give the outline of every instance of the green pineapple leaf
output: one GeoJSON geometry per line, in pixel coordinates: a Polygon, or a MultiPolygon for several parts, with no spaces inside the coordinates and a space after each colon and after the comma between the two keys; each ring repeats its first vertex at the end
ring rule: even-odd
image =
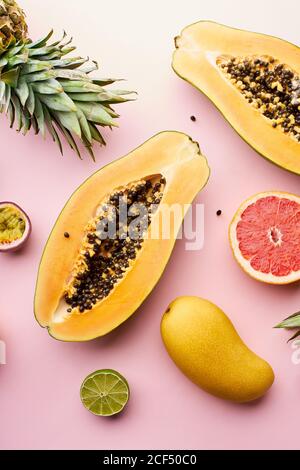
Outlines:
{"type": "Polygon", "coordinates": [[[20,68],[18,67],[16,67],[2,73],[1,76],[1,81],[8,85],[12,88],[16,88],[18,84],[18,81],[20,72],[20,68]]]}
{"type": "Polygon", "coordinates": [[[45,126],[45,119],[43,106],[37,94],[35,97],[35,106],[34,115],[36,119],[37,123],[38,130],[39,130],[44,138],[45,138],[46,131],[45,126]]]}
{"type": "Polygon", "coordinates": [[[295,328],[299,327],[300,329],[300,312],[298,312],[290,316],[274,327],[277,328],[295,328]]]}
{"type": "MultiPolygon", "coordinates": [[[[116,120],[119,116],[111,106],[134,100],[133,91],[106,89],[110,85],[121,80],[110,78],[91,78],[89,74],[99,68],[98,63],[79,56],[65,57],[76,49],[71,45],[72,39],[67,39],[65,31],[61,39],[49,43],[53,35],[52,29],[46,36],[34,42],[27,39],[18,42],[13,36],[6,38],[5,47],[0,35],[0,112],[8,114],[10,125],[25,134],[32,128],[36,134],[40,134],[45,137],[47,129],[63,154],[61,135],[81,159],[80,150],[76,140],[80,140],[94,160],[93,146],[96,142],[102,146],[107,145],[99,129],[106,127],[110,129],[117,126],[116,120]]],[[[23,24],[24,34],[26,29],[23,24]]]]}
{"type": "Polygon", "coordinates": [[[51,64],[48,63],[50,62],[36,60],[30,59],[22,68],[22,75],[30,74],[43,71],[46,70],[51,70],[51,64]]]}
{"type": "Polygon", "coordinates": [[[28,85],[29,95],[26,104],[26,106],[30,115],[33,116],[35,108],[35,95],[34,93],[31,85],[28,85]]]}
{"type": "Polygon", "coordinates": [[[30,49],[37,49],[41,47],[44,47],[47,43],[49,39],[53,36],[54,32],[53,28],[46,36],[34,42],[32,42],[27,46],[29,50],[30,49]]]}
{"type": "MultiPolygon", "coordinates": [[[[274,327],[275,328],[280,328],[291,329],[300,328],[300,312],[296,312],[296,313],[290,316],[274,327]]],[[[295,339],[300,336],[300,330],[299,330],[287,341],[289,342],[295,339]]]]}
{"type": "Polygon", "coordinates": [[[89,125],[88,121],[85,116],[82,110],[78,108],[77,109],[77,116],[80,126],[82,132],[89,144],[92,144],[92,136],[89,125]]]}
{"type": "Polygon", "coordinates": [[[8,111],[10,124],[10,128],[13,128],[14,123],[15,119],[15,112],[14,107],[11,101],[9,104],[9,106],[8,111]]]}
{"type": "Polygon", "coordinates": [[[77,108],[81,109],[83,112],[87,120],[99,124],[107,126],[117,126],[117,125],[114,120],[110,115],[105,109],[103,109],[105,108],[97,103],[89,103],[77,102],[75,101],[77,108]]]}
{"type": "Polygon", "coordinates": [[[58,95],[62,93],[64,91],[61,85],[57,80],[53,79],[46,79],[48,80],[37,82],[32,82],[32,87],[33,91],[40,94],[51,95],[58,95]]]}
{"type": "Polygon", "coordinates": [[[72,133],[76,134],[80,139],[82,135],[81,132],[81,127],[76,113],[74,112],[55,111],[53,114],[55,115],[60,124],[72,133]]]}
{"type": "Polygon", "coordinates": [[[2,81],[0,81],[0,107],[3,103],[3,101],[5,96],[5,92],[6,86],[4,82],[2,81]]]}
{"type": "MultiPolygon", "coordinates": [[[[77,109],[75,103],[70,99],[66,93],[52,94],[43,94],[39,92],[39,97],[43,104],[47,106],[48,109],[50,109],[58,111],[71,111],[75,112],[77,109]]],[[[33,86],[33,90],[36,85],[34,83],[33,86]]]]}
{"type": "Polygon", "coordinates": [[[86,81],[76,81],[60,80],[65,92],[70,93],[77,93],[94,92],[98,93],[102,91],[102,89],[100,86],[96,85],[87,79],[86,81]]]}
{"type": "MultiPolygon", "coordinates": [[[[28,83],[40,82],[44,82],[48,80],[56,78],[55,77],[55,73],[51,70],[42,70],[44,71],[34,72],[29,74],[25,74],[25,77],[23,73],[22,74],[22,78],[28,83]]],[[[58,87],[61,88],[61,86],[58,87]]],[[[56,92],[55,89],[54,92],[56,92]]]]}
{"type": "Polygon", "coordinates": [[[19,100],[15,94],[13,93],[12,92],[11,99],[12,103],[14,107],[16,124],[16,128],[17,132],[20,132],[22,128],[23,122],[22,117],[22,113],[21,104],[19,100]]]}
{"type": "Polygon", "coordinates": [[[24,81],[19,80],[18,85],[15,89],[15,92],[18,96],[20,100],[23,107],[25,107],[26,102],[29,96],[29,88],[28,84],[24,81]]]}
{"type": "Polygon", "coordinates": [[[105,146],[106,144],[106,143],[99,130],[96,126],[96,125],[90,122],[89,123],[89,128],[93,139],[99,143],[100,145],[105,146]]]}
{"type": "Polygon", "coordinates": [[[53,139],[53,140],[58,146],[62,155],[63,155],[63,150],[62,146],[61,141],[55,128],[53,125],[53,121],[49,111],[48,111],[47,107],[43,107],[43,112],[45,120],[46,126],[47,127],[49,132],[53,139]]]}

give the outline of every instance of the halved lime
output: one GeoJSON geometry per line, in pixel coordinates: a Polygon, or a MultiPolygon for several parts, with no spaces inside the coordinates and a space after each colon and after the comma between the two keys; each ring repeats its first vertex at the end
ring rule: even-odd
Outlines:
{"type": "Polygon", "coordinates": [[[83,405],[92,413],[98,416],[112,416],[121,412],[124,408],[129,400],[130,392],[128,384],[125,378],[116,371],[108,369],[102,369],[94,372],[85,378],[81,387],[80,394],[83,405]]]}

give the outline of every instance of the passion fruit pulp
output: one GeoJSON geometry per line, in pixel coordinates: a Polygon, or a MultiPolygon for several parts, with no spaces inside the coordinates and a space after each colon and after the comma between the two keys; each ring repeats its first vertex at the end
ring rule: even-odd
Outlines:
{"type": "Polygon", "coordinates": [[[19,250],[27,241],[31,232],[31,223],[29,218],[25,212],[16,204],[11,202],[0,202],[0,252],[13,252],[19,250]]]}

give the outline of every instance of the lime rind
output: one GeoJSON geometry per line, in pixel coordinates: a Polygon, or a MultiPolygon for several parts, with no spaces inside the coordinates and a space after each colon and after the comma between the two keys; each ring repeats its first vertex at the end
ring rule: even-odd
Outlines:
{"type": "Polygon", "coordinates": [[[110,369],[103,369],[95,372],[86,377],[81,387],[80,394],[83,405],[93,414],[99,416],[112,416],[121,412],[127,404],[130,394],[129,386],[126,380],[122,375],[115,371],[110,369]]]}

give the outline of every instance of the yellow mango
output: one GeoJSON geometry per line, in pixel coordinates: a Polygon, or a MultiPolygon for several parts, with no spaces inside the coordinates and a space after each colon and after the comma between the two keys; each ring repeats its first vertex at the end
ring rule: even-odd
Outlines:
{"type": "Polygon", "coordinates": [[[274,372],[269,364],[249,349],[239,336],[231,321],[220,308],[208,301],[197,297],[179,297],[171,303],[163,317],[161,325],[161,332],[164,344],[171,358],[186,376],[205,391],[218,397],[236,402],[246,402],[254,400],[264,395],[274,382],[274,372]]]}

